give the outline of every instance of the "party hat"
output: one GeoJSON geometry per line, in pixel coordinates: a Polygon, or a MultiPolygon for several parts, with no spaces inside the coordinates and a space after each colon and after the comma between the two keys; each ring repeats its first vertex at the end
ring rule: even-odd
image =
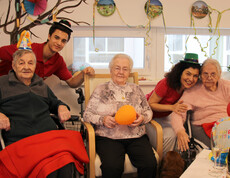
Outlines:
{"type": "Polygon", "coordinates": [[[19,40],[17,44],[17,48],[19,49],[23,49],[32,50],[31,46],[30,35],[28,31],[24,30],[21,34],[19,40]]]}

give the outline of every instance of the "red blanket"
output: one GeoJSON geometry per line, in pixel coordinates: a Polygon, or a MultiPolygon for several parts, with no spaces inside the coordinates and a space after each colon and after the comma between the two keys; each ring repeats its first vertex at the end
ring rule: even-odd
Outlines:
{"type": "Polygon", "coordinates": [[[10,145],[0,152],[0,177],[12,177],[39,177],[44,178],[52,172],[72,162],[74,163],[78,171],[82,174],[84,174],[84,170],[83,163],[88,163],[89,159],[80,133],[76,131],[68,130],[56,130],[35,135],[25,138],[10,145]]]}

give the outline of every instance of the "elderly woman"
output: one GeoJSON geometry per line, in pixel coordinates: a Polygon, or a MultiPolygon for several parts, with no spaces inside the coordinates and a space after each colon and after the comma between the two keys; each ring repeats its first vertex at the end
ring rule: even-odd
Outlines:
{"type": "Polygon", "coordinates": [[[121,177],[124,169],[125,152],[127,153],[132,163],[138,170],[138,176],[141,177],[150,178],[155,177],[157,164],[155,156],[146,134],[145,125],[147,123],[152,119],[152,113],[144,94],[138,85],[131,83],[127,83],[127,80],[132,69],[133,63],[132,59],[127,54],[118,54],[114,56],[109,65],[112,80],[97,87],[92,94],[84,114],[84,120],[91,123],[95,126],[96,140],[96,150],[100,157],[102,163],[101,167],[102,171],[102,177],[115,178],[121,177]],[[130,105],[134,107],[137,113],[136,119],[131,125],[121,125],[117,124],[114,117],[119,108],[124,105],[130,105]]]}
{"type": "MultiPolygon", "coordinates": [[[[201,70],[201,78],[202,82],[198,82],[193,88],[186,90],[180,100],[184,100],[184,103],[188,105],[188,110],[193,110],[192,128],[193,136],[198,140],[202,142],[210,148],[210,140],[208,131],[205,129],[208,124],[212,124],[216,121],[221,118],[227,117],[227,105],[230,101],[230,81],[220,79],[221,75],[221,69],[220,65],[217,60],[213,59],[207,59],[203,64],[201,70]]],[[[174,112],[172,115],[172,126],[175,131],[177,135],[177,144],[179,150],[184,151],[188,149],[188,145],[189,139],[184,127],[183,128],[183,124],[186,118],[186,114],[179,114],[174,112]]]]}

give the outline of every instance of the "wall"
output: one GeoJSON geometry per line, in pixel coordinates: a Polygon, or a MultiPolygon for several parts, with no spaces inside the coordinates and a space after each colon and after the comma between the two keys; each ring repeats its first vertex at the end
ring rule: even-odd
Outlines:
{"type": "MultiPolygon", "coordinates": [[[[121,19],[116,9],[115,13],[111,16],[107,17],[101,16],[96,10],[95,15],[95,26],[126,26],[122,19],[127,23],[132,26],[145,25],[149,21],[144,11],[144,5],[149,0],[114,0],[122,18],[121,19]]],[[[191,7],[195,0],[160,0],[163,6],[163,12],[166,24],[166,27],[190,27],[190,15],[191,7]]],[[[94,0],[86,0],[87,4],[83,3],[72,12],[74,13],[68,14],[63,13],[59,15],[72,18],[77,21],[84,21],[92,25],[93,23],[93,6],[94,0]]],[[[230,8],[229,2],[226,0],[207,0],[203,2],[205,2],[211,7],[221,12],[229,8],[230,8]]],[[[47,31],[49,27],[46,25],[41,26],[33,28],[32,30],[36,35],[40,37],[39,39],[34,38],[33,40],[37,42],[43,42],[47,37],[47,31]]],[[[220,24],[220,28],[230,28],[229,18],[230,16],[230,11],[227,11],[222,14],[220,24]]],[[[209,22],[208,16],[207,16],[201,20],[199,19],[195,19],[195,25],[198,27],[207,27],[209,22]]],[[[4,16],[2,21],[3,23],[8,4],[7,0],[0,0],[0,14],[4,16]]],[[[3,45],[9,44],[9,37],[3,33],[3,29],[0,27],[0,33],[1,37],[0,46],[3,45]]],[[[151,26],[159,26],[163,27],[162,14],[158,17],[154,18],[151,22],[151,26]]],[[[217,16],[219,14],[213,11],[212,16],[211,14],[213,27],[216,24],[217,16]]],[[[48,5],[47,10],[55,4],[56,0],[48,1],[48,5]]]]}
{"type": "MultiPolygon", "coordinates": [[[[133,26],[144,25],[148,24],[148,19],[144,11],[144,6],[147,0],[114,0],[115,4],[116,2],[117,9],[113,15],[109,17],[102,17],[99,13],[95,12],[95,26],[126,26],[122,19],[129,25],[133,26]],[[119,16],[118,11],[120,12],[121,16],[119,16]]],[[[191,7],[195,0],[161,0],[163,7],[163,12],[167,28],[172,27],[190,27],[190,15],[191,7]]],[[[75,94],[75,90],[70,88],[62,82],[56,77],[52,76],[45,81],[59,98],[70,105],[72,114],[78,114],[80,110],[80,107],[77,102],[77,95],[75,94]]],[[[69,14],[60,14],[63,16],[69,17],[77,21],[83,21],[87,22],[92,25],[93,23],[93,6],[94,0],[86,0],[87,4],[84,3],[77,7],[73,13],[69,14]]],[[[49,25],[41,25],[43,26],[38,26],[32,29],[32,32],[40,38],[33,37],[31,40],[33,42],[42,42],[46,41],[48,33],[49,25]]],[[[230,8],[229,1],[225,0],[208,0],[204,1],[212,8],[215,8],[221,12],[226,9],[230,8]]],[[[226,12],[222,14],[220,24],[219,24],[221,28],[230,28],[229,17],[230,19],[230,11],[226,11],[226,12]]],[[[195,25],[197,27],[207,27],[209,22],[208,16],[207,16],[201,20],[199,19],[194,19],[195,25]]],[[[0,46],[7,45],[9,44],[9,36],[4,33],[2,28],[0,28],[0,36],[1,34],[0,46]]],[[[8,5],[6,0],[0,0],[0,14],[4,16],[2,22],[3,24],[6,11],[8,5]]],[[[159,16],[150,21],[152,26],[156,26],[163,27],[163,15],[159,16]]],[[[142,86],[144,92],[146,93],[150,91],[154,86],[147,83],[142,86]]],[[[212,23],[215,27],[217,17],[217,13],[213,11],[212,18],[212,23]]],[[[53,0],[49,0],[47,10],[57,1],[53,0]]],[[[29,20],[26,20],[26,23],[29,23],[29,20]]],[[[64,56],[67,54],[61,54],[64,56]]]]}

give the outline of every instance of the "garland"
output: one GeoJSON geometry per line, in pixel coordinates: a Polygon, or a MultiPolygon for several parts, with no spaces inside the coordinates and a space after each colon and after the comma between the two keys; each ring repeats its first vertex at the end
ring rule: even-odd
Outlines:
{"type": "MultiPolygon", "coordinates": [[[[200,41],[197,36],[197,32],[195,26],[195,22],[193,17],[192,12],[190,17],[191,21],[190,25],[194,30],[194,38],[198,43],[200,47],[201,51],[201,52],[205,53],[205,57],[209,58],[213,58],[211,57],[216,54],[216,50],[218,46],[218,42],[220,38],[220,33],[219,26],[221,18],[223,13],[230,10],[230,8],[225,10],[221,12],[208,6],[209,11],[208,16],[209,14],[209,25],[208,23],[209,32],[213,34],[212,35],[208,40],[206,44],[206,46],[202,46],[200,41]],[[215,41],[215,46],[211,55],[209,57],[208,55],[206,51],[206,50],[208,47],[209,42],[213,39],[214,35],[218,35],[218,36],[215,41]],[[212,23],[212,18],[211,16],[213,12],[217,12],[218,14],[216,23],[214,31],[213,32],[212,23]]],[[[187,43],[189,39],[190,35],[188,35],[188,36],[185,43],[185,54],[187,50],[187,43]]]]}

